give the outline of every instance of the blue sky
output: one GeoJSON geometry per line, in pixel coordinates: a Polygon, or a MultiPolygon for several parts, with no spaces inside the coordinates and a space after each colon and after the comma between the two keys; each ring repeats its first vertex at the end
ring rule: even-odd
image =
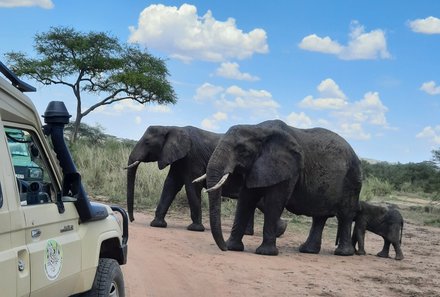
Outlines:
{"type": "MultiPolygon", "coordinates": [[[[166,59],[171,81],[178,97],[178,103],[170,106],[141,106],[129,101],[97,110],[83,120],[92,125],[99,123],[108,134],[138,140],[149,125],[191,125],[217,132],[224,132],[231,126],[237,124],[253,124],[269,119],[278,118],[297,128],[323,127],[333,130],[348,140],[360,157],[402,163],[431,160],[431,151],[440,147],[440,1],[341,1],[255,1],[121,1],[0,0],[0,60],[4,61],[3,54],[9,51],[21,51],[33,55],[34,34],[48,31],[52,26],[69,26],[83,32],[104,31],[118,37],[121,42],[138,43],[155,56],[166,59]]],[[[28,81],[37,87],[37,92],[29,94],[41,115],[50,100],[64,100],[74,117],[75,104],[71,90],[44,86],[28,81]]],[[[92,105],[96,98],[87,96],[83,105],[92,105]]]]}

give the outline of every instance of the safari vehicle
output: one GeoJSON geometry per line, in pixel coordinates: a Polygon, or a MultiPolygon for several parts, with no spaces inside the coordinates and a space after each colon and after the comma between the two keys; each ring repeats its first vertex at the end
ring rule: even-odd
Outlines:
{"type": "Polygon", "coordinates": [[[0,71],[10,82],[0,77],[0,250],[0,297],[19,296],[38,296],[51,297],[74,296],[124,296],[124,281],[120,265],[125,264],[127,259],[128,219],[124,209],[91,202],[88,197],[64,140],[64,125],[68,123],[70,117],[63,103],[58,101],[50,102],[43,116],[45,124],[43,128],[33,102],[22,92],[35,91],[33,87],[21,81],[0,62],[0,71]],[[15,154],[22,149],[26,149],[20,161],[15,154]]]}

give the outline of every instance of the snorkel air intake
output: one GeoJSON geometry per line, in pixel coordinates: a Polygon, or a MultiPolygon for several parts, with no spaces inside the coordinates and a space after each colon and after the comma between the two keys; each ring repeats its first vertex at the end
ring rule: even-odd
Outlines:
{"type": "Polygon", "coordinates": [[[81,181],[81,177],[76,168],[70,153],[64,140],[64,126],[69,123],[69,118],[71,117],[62,101],[53,101],[49,103],[43,116],[46,124],[43,128],[44,134],[51,137],[53,148],[55,152],[63,173],[63,183],[62,196],[71,196],[76,198],[75,205],[79,214],[80,218],[82,222],[93,221],[103,219],[108,216],[107,210],[104,206],[97,204],[92,204],[89,199],[81,181]]]}

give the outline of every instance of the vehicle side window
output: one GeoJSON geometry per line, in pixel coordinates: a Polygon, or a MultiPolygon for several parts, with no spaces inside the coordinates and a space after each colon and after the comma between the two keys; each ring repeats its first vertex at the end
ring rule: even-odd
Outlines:
{"type": "Polygon", "coordinates": [[[54,196],[50,173],[44,159],[40,152],[39,145],[30,132],[19,128],[5,127],[5,131],[8,143],[10,153],[15,172],[20,198],[21,205],[31,205],[52,202],[54,196]]]}
{"type": "Polygon", "coordinates": [[[3,202],[3,197],[1,183],[0,185],[0,208],[2,208],[3,202]]]}

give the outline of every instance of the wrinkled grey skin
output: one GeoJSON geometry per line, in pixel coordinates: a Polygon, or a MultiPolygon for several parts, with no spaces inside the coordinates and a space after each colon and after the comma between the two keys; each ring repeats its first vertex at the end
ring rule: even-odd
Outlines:
{"type": "MultiPolygon", "coordinates": [[[[137,161],[144,162],[158,162],[159,169],[163,169],[170,165],[169,172],[164,183],[160,199],[156,209],[155,216],[150,225],[154,227],[167,227],[165,217],[170,206],[179,191],[184,185],[190,209],[192,223],[186,229],[193,231],[205,231],[202,223],[201,200],[201,189],[206,186],[206,181],[195,183],[191,182],[205,173],[208,161],[222,135],[206,131],[190,126],[183,127],[167,126],[150,126],[134,147],[128,159],[128,165],[132,164],[137,161]]],[[[138,165],[127,169],[127,205],[130,221],[134,220],[133,212],[135,179],[138,165]]],[[[232,198],[238,198],[238,186],[234,185],[231,189],[226,189],[224,196],[232,198]]],[[[246,234],[253,234],[253,216],[252,214],[246,234]]],[[[286,226],[285,222],[279,221],[279,235],[285,232],[286,226]]]]}
{"type": "Polygon", "coordinates": [[[355,254],[361,255],[365,255],[364,242],[365,234],[366,230],[370,231],[383,237],[384,241],[383,249],[376,256],[388,258],[389,254],[390,244],[393,245],[395,252],[395,259],[400,260],[404,259],[403,253],[401,249],[401,241],[403,229],[403,218],[399,211],[392,207],[386,207],[373,205],[363,201],[360,201],[360,209],[355,218],[355,224],[352,237],[352,243],[355,248],[358,243],[358,249],[355,254]]]}
{"type": "Polygon", "coordinates": [[[321,247],[322,231],[328,217],[337,216],[339,244],[334,253],[338,255],[354,255],[354,249],[351,242],[351,225],[359,205],[358,200],[361,187],[361,178],[360,161],[348,143],[338,135],[325,129],[295,129],[278,120],[273,120],[254,125],[239,125],[231,127],[220,141],[210,159],[207,169],[207,185],[209,189],[217,184],[224,174],[233,173],[228,179],[242,179],[243,186],[240,191],[234,223],[229,239],[225,242],[222,234],[220,200],[222,188],[209,192],[210,224],[214,240],[220,249],[240,251],[244,249],[242,239],[247,221],[254,210],[259,197],[264,197],[264,218],[263,243],[256,249],[256,254],[277,255],[276,238],[276,222],[285,208],[294,214],[311,216],[313,220],[308,238],[300,247],[300,252],[311,253],[319,253],[321,247]]]}

